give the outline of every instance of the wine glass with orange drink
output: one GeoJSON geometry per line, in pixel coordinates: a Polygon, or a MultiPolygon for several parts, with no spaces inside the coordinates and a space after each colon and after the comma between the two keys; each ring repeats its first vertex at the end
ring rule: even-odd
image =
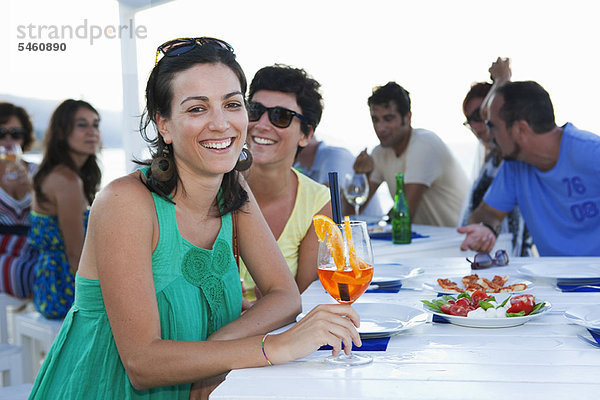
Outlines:
{"type": "Polygon", "coordinates": [[[20,145],[16,143],[5,145],[0,145],[0,163],[4,164],[2,179],[5,184],[15,181],[21,177],[26,171],[22,165],[22,150],[20,145]]]}
{"type": "MultiPolygon", "coordinates": [[[[346,216],[343,224],[337,224],[327,216],[317,215],[313,218],[316,233],[319,241],[318,262],[318,276],[325,290],[338,302],[344,304],[351,304],[359,298],[369,286],[373,276],[373,254],[366,224],[364,221],[352,221],[346,216]]],[[[348,356],[342,352],[337,356],[327,357],[326,362],[351,366],[365,364],[371,362],[372,358],[367,355],[357,355],[353,353],[348,356]]]]}

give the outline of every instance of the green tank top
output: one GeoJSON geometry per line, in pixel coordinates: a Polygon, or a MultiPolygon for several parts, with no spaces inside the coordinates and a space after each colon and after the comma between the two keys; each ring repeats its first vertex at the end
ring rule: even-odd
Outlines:
{"type": "MultiPolygon", "coordinates": [[[[239,317],[241,312],[242,295],[237,266],[232,251],[232,226],[231,213],[221,217],[221,229],[211,249],[205,249],[194,246],[180,235],[177,225],[174,205],[157,195],[153,195],[159,226],[159,238],[157,247],[152,255],[152,272],[161,327],[161,338],[165,340],[188,341],[203,341],[216,330],[239,317]]],[[[98,399],[102,398],[159,400],[188,399],[190,384],[177,385],[140,391],[134,389],[121,362],[107,316],[99,281],[75,275],[75,302],[65,318],[61,329],[41,368],[29,399],[98,399]]]]}

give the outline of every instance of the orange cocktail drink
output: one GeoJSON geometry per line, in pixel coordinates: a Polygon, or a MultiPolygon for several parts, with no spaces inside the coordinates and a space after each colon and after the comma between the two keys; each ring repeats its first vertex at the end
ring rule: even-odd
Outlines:
{"type": "MultiPolygon", "coordinates": [[[[317,215],[312,218],[319,243],[317,266],[320,282],[325,289],[338,303],[351,304],[355,301],[366,291],[373,277],[373,254],[365,221],[351,221],[346,216],[343,224],[337,224],[327,216],[317,215]]],[[[372,362],[372,357],[368,355],[358,355],[352,352],[349,356],[342,352],[336,356],[327,357],[326,362],[334,364],[347,366],[362,365],[372,362]]]]}
{"type": "Polygon", "coordinates": [[[365,292],[371,281],[373,274],[373,260],[372,251],[365,222],[359,221],[350,221],[347,216],[343,224],[336,224],[326,216],[318,215],[313,218],[317,236],[320,242],[319,247],[319,257],[317,263],[319,279],[327,292],[338,302],[348,304],[352,303],[365,292]]]}
{"type": "Polygon", "coordinates": [[[370,284],[373,274],[373,266],[365,263],[365,268],[361,270],[361,277],[356,277],[354,271],[350,266],[346,266],[343,271],[339,271],[335,265],[327,265],[319,266],[318,271],[318,275],[321,283],[325,290],[337,301],[341,303],[351,304],[366,291],[370,284]]]}

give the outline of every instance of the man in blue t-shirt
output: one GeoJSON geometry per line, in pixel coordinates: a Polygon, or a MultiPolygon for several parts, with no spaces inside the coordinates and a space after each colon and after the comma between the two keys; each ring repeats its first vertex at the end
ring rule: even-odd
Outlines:
{"type": "Polygon", "coordinates": [[[491,101],[486,123],[505,160],[482,202],[469,219],[470,225],[458,228],[458,231],[467,235],[460,248],[488,252],[493,249],[499,224],[513,208],[518,205],[541,256],[600,256],[600,136],[578,129],[569,123],[559,128],[555,123],[554,110],[548,93],[535,81],[510,82],[498,88],[491,101]]]}

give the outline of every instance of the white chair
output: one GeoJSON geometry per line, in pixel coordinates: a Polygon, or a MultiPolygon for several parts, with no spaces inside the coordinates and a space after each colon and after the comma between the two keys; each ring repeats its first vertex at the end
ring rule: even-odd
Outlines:
{"type": "Polygon", "coordinates": [[[5,293],[0,293],[0,343],[8,343],[8,336],[9,338],[8,330],[8,326],[7,307],[19,307],[25,304],[26,301],[17,298],[9,295],[5,293]]]}
{"type": "Polygon", "coordinates": [[[0,388],[0,400],[27,400],[32,389],[33,384],[24,384],[9,386],[11,387],[0,388]]]}
{"type": "Polygon", "coordinates": [[[21,347],[23,355],[23,362],[22,369],[24,382],[33,382],[41,365],[41,362],[49,350],[62,325],[63,320],[49,320],[45,318],[38,312],[31,312],[17,315],[15,319],[16,344],[21,347]]]}
{"type": "Polygon", "coordinates": [[[3,386],[19,385],[23,383],[23,365],[21,349],[17,346],[6,344],[0,344],[0,366],[1,382],[0,386],[5,387],[3,386]]]}
{"type": "Polygon", "coordinates": [[[22,371],[23,365],[21,348],[8,344],[8,328],[7,307],[14,306],[19,306],[23,304],[23,301],[4,293],[0,293],[0,386],[20,385],[23,381],[22,371]]]}

